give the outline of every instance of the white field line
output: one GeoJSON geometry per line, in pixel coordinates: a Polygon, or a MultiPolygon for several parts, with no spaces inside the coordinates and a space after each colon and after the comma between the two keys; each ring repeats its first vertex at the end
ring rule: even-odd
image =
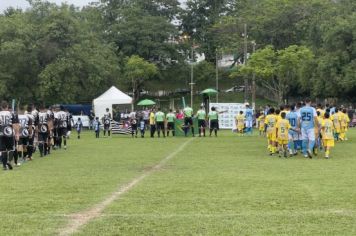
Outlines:
{"type": "MultiPolygon", "coordinates": [[[[356,217],[356,210],[352,209],[326,209],[324,210],[278,210],[266,212],[262,210],[260,211],[242,211],[239,213],[194,213],[190,212],[184,213],[185,212],[175,214],[167,213],[162,214],[154,213],[141,213],[137,214],[125,213],[103,213],[99,216],[104,217],[141,218],[172,218],[176,217],[183,218],[193,218],[197,217],[210,218],[236,217],[241,216],[247,217],[248,216],[289,216],[312,215],[328,215],[351,216],[356,217]]],[[[70,214],[40,213],[5,213],[0,216],[7,217],[24,217],[49,218],[56,218],[70,217],[74,216],[70,214]]]]}
{"type": "Polygon", "coordinates": [[[70,235],[76,232],[90,221],[94,219],[102,216],[102,213],[105,209],[109,205],[116,200],[120,198],[120,196],[124,194],[130,190],[144,179],[149,176],[154,172],[162,168],[168,161],[174,157],[186,147],[193,139],[191,138],[178,147],[175,151],[170,154],[163,159],[156,165],[139,176],[133,179],[128,183],[122,186],[119,186],[117,190],[110,195],[101,202],[88,209],[81,212],[76,213],[69,215],[70,220],[68,224],[64,228],[60,229],[59,234],[61,236],[65,236],[70,235]]]}

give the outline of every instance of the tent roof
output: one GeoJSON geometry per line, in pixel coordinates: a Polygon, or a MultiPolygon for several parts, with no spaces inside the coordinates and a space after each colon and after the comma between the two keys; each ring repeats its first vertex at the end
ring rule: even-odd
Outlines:
{"type": "Polygon", "coordinates": [[[116,101],[122,102],[123,101],[127,101],[127,103],[131,103],[132,102],[132,98],[121,91],[114,86],[113,86],[97,98],[93,100],[95,101],[93,102],[99,102],[104,101],[108,102],[111,101],[115,102],[116,101]]]}

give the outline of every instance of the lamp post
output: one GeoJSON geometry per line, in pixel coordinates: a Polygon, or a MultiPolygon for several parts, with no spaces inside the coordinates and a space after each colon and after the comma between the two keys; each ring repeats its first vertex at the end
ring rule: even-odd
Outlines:
{"type": "Polygon", "coordinates": [[[216,50],[216,89],[218,92],[216,95],[216,103],[218,103],[218,102],[219,96],[218,98],[219,90],[219,80],[218,82],[219,78],[218,65],[218,50],[216,50]]]}
{"type": "MultiPolygon", "coordinates": [[[[191,107],[193,107],[194,89],[194,57],[194,38],[191,44],[191,53],[190,58],[191,56],[190,62],[191,66],[190,73],[190,81],[189,86],[190,84],[191,101],[191,107]]],[[[190,36],[186,34],[184,36],[183,34],[183,39],[186,40],[190,39],[190,36]]]]}
{"type": "MultiPolygon", "coordinates": [[[[253,109],[255,109],[256,97],[256,75],[257,74],[253,73],[252,82],[252,105],[253,109]]],[[[256,47],[256,42],[254,41],[252,41],[253,53],[255,53],[256,47]]]]}
{"type": "Polygon", "coordinates": [[[194,64],[193,66],[194,60],[194,39],[191,47],[191,80],[190,84],[191,88],[191,108],[193,108],[193,102],[194,90],[193,92],[194,86],[194,64]]]}
{"type": "MultiPolygon", "coordinates": [[[[244,38],[244,65],[247,65],[247,37],[248,39],[247,32],[247,24],[244,24],[244,36],[243,34],[244,38]]],[[[244,101],[245,103],[248,102],[248,80],[246,77],[244,80],[244,101]]]]}

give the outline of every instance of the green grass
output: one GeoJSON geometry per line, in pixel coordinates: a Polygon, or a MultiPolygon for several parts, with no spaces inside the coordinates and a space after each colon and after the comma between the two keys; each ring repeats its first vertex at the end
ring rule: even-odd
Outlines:
{"type": "MultiPolygon", "coordinates": [[[[153,173],[105,209],[101,217],[91,222],[80,230],[76,235],[356,235],[356,171],[355,146],[356,130],[351,130],[349,134],[350,142],[338,143],[331,153],[333,159],[325,160],[320,153],[318,158],[311,160],[300,157],[288,159],[267,156],[265,139],[256,136],[250,137],[238,137],[227,131],[221,132],[219,138],[194,139],[184,150],[172,159],[160,170],[153,173]]],[[[186,138],[152,139],[132,139],[128,137],[116,136],[110,139],[94,139],[92,133],[84,133],[81,140],[70,139],[68,151],[60,150],[56,151],[48,158],[36,158],[32,163],[27,163],[11,172],[5,171],[0,173],[0,229],[0,235],[53,235],[69,221],[66,215],[87,209],[106,198],[121,185],[142,174],[186,142],[186,138]]]]}

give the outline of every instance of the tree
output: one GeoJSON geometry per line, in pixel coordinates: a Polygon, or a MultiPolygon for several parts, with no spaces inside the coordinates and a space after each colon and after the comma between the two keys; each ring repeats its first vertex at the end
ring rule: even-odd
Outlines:
{"type": "Polygon", "coordinates": [[[256,75],[259,80],[258,81],[261,85],[273,93],[279,103],[283,103],[283,101],[289,91],[290,87],[294,84],[299,84],[299,81],[306,76],[306,71],[309,71],[309,67],[313,61],[314,57],[313,53],[308,48],[301,46],[292,45],[288,48],[276,51],[272,46],[268,46],[264,49],[258,50],[250,58],[246,66],[241,66],[241,69],[231,75],[233,77],[238,75],[249,76],[256,75]]]}
{"type": "Polygon", "coordinates": [[[127,83],[131,83],[133,91],[133,102],[134,104],[138,100],[140,95],[140,91],[145,82],[149,79],[156,75],[157,75],[158,71],[157,66],[153,64],[136,55],[134,55],[129,58],[128,59],[124,69],[124,77],[127,83]]]}
{"type": "Polygon", "coordinates": [[[196,43],[200,45],[199,50],[200,53],[204,53],[205,57],[208,62],[215,62],[215,55],[217,47],[216,43],[220,36],[218,32],[213,29],[214,25],[218,23],[223,15],[224,16],[229,15],[229,13],[234,11],[235,0],[188,0],[186,4],[187,4],[187,9],[181,14],[182,22],[181,27],[182,31],[191,36],[191,37],[196,43]]]}
{"type": "Polygon", "coordinates": [[[4,99],[16,98],[23,103],[30,102],[60,103],[67,102],[89,102],[105,88],[116,83],[119,73],[119,64],[115,53],[116,47],[104,41],[101,32],[93,31],[96,17],[90,11],[81,12],[72,6],[65,5],[59,6],[47,2],[31,1],[32,7],[25,12],[13,11],[8,15],[0,16],[0,94],[4,99]]]}
{"type": "Polygon", "coordinates": [[[118,54],[121,53],[125,56],[129,57],[133,55],[137,55],[145,59],[155,63],[159,66],[165,66],[171,64],[173,60],[180,60],[179,45],[175,43],[178,36],[178,32],[177,28],[171,21],[176,17],[179,11],[179,2],[176,0],[144,0],[122,1],[118,5],[117,2],[104,0],[101,6],[106,24],[107,37],[109,41],[115,43],[118,49],[118,54]]]}

